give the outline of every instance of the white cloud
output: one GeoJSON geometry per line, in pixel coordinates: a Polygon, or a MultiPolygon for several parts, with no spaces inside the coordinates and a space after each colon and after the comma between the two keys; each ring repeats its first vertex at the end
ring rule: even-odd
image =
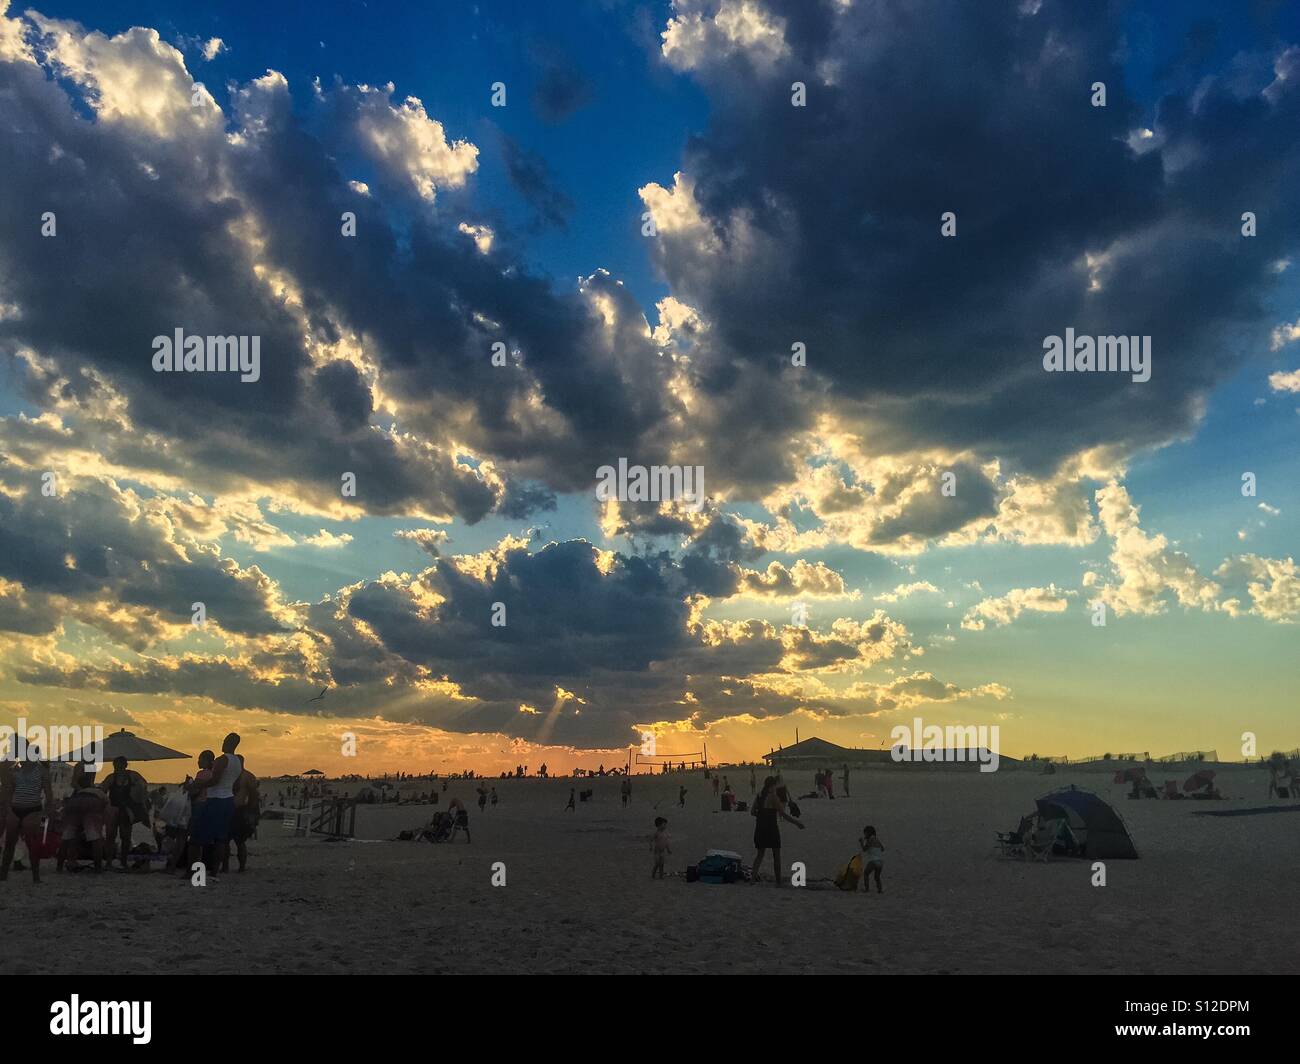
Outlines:
{"type": "Polygon", "coordinates": [[[909,597],[915,594],[926,593],[940,594],[940,589],[925,580],[911,583],[898,585],[891,591],[875,596],[875,601],[893,603],[909,597]]]}
{"type": "Polygon", "coordinates": [[[380,88],[363,85],[345,91],[355,107],[354,123],[359,144],[372,160],[397,178],[407,180],[422,199],[432,202],[439,187],[461,187],[478,166],[478,148],[467,140],[448,141],[443,124],[429,117],[420,99],[410,95],[397,107],[389,99],[396,88],[390,83],[380,88]]]}
{"type": "MultiPolygon", "coordinates": [[[[1292,558],[1272,559],[1249,554],[1225,561],[1215,573],[1223,579],[1245,578],[1252,605],[1246,613],[1279,623],[1293,623],[1300,619],[1300,570],[1292,558]]],[[[1238,613],[1238,609],[1228,611],[1238,613]]]]}
{"type": "Polygon", "coordinates": [[[721,0],[711,15],[703,13],[710,5],[697,0],[673,0],[673,15],[662,34],[662,53],[666,62],[676,70],[683,71],[699,68],[707,63],[742,53],[758,66],[768,66],[789,53],[784,36],[785,22],[764,9],[756,0],[721,0]]]}
{"type": "Polygon", "coordinates": [[[495,236],[494,230],[486,225],[474,225],[463,222],[458,225],[458,231],[472,239],[478,251],[483,254],[488,254],[491,250],[495,236]]]}
{"type": "Polygon", "coordinates": [[[86,31],[76,23],[53,20],[32,12],[31,18],[40,34],[39,48],[55,71],[85,90],[86,100],[101,121],[129,124],[160,137],[170,137],[188,129],[221,127],[221,110],[205,88],[195,88],[195,80],[187,70],[181,51],[163,41],[156,30],[136,26],[113,37],[86,31]]]}
{"type": "Polygon", "coordinates": [[[961,623],[962,628],[974,631],[983,631],[989,621],[1000,627],[1010,624],[1025,611],[1059,613],[1067,610],[1068,600],[1076,593],[1050,585],[1046,587],[1014,588],[1001,596],[987,598],[968,610],[961,623]]]}
{"type": "Polygon", "coordinates": [[[1117,582],[1099,585],[1097,600],[1104,602],[1119,616],[1131,613],[1153,615],[1164,612],[1168,594],[1172,593],[1181,606],[1206,610],[1219,609],[1220,586],[1213,581],[1201,575],[1186,554],[1172,548],[1164,535],[1147,535],[1139,526],[1140,508],[1133,503],[1126,488],[1117,482],[1111,482],[1096,493],[1102,527],[1113,541],[1109,562],[1117,582]]]}
{"type": "Polygon", "coordinates": [[[1273,391],[1282,392],[1300,393],[1300,369],[1287,372],[1277,372],[1270,374],[1268,379],[1270,387],[1273,391]]]}

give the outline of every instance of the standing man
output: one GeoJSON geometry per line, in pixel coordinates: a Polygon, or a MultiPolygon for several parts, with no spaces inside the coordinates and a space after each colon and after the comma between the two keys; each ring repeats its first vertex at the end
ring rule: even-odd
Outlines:
{"type": "Polygon", "coordinates": [[[196,841],[202,849],[202,861],[209,871],[216,870],[217,861],[225,852],[235,808],[235,788],[243,771],[243,757],[235,752],[241,740],[239,734],[231,732],[223,739],[222,752],[212,766],[212,782],[208,787],[196,831],[196,841]]]}
{"type": "Polygon", "coordinates": [[[149,823],[149,817],[145,807],[146,793],[146,783],[139,773],[129,769],[128,759],[123,755],[113,760],[113,770],[100,785],[107,795],[111,808],[112,826],[109,843],[118,846],[118,855],[122,869],[126,870],[131,847],[133,826],[136,822],[149,823]]]}
{"type": "Polygon", "coordinates": [[[847,763],[844,763],[842,771],[842,784],[844,796],[846,797],[850,796],[850,791],[849,787],[850,781],[850,772],[847,763]]]}

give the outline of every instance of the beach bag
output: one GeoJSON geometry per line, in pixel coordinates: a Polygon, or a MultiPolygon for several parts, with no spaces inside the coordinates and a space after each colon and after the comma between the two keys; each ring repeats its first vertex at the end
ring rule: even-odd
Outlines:
{"type": "Polygon", "coordinates": [[[21,834],[20,838],[28,852],[30,858],[35,860],[50,859],[57,855],[62,839],[61,826],[56,821],[42,820],[36,827],[21,834]]]}
{"type": "Polygon", "coordinates": [[[736,856],[718,853],[710,853],[696,865],[698,881],[707,883],[718,884],[736,882],[740,877],[741,860],[736,856]]]}
{"type": "Polygon", "coordinates": [[[862,873],[862,860],[861,855],[855,854],[835,878],[834,883],[840,889],[846,891],[855,891],[861,879],[862,873]]]}

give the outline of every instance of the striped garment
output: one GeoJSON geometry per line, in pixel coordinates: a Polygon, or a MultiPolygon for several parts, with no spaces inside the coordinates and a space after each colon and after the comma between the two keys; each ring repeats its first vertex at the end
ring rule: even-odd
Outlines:
{"type": "Polygon", "coordinates": [[[14,807],[27,808],[42,805],[43,789],[42,783],[43,765],[39,762],[25,762],[21,769],[15,770],[15,787],[11,802],[14,807]]]}

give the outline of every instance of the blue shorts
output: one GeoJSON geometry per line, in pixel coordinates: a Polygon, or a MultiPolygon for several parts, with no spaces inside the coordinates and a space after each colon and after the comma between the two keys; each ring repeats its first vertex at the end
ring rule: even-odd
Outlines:
{"type": "Polygon", "coordinates": [[[233,796],[228,798],[215,798],[209,797],[201,803],[196,823],[192,825],[192,834],[194,842],[201,846],[228,841],[231,822],[235,808],[235,801],[233,796]]]}

